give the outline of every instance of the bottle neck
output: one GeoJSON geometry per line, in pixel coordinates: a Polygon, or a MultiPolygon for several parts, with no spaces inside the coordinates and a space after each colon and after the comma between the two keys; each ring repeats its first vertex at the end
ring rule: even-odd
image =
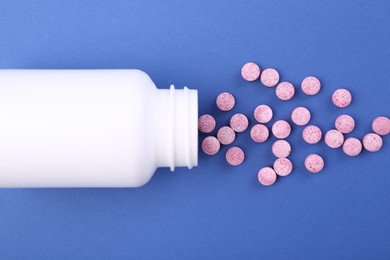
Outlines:
{"type": "Polygon", "coordinates": [[[170,167],[171,171],[176,167],[188,167],[189,169],[197,165],[198,161],[198,103],[197,90],[190,90],[186,87],[183,89],[175,89],[172,84],[170,89],[158,89],[154,99],[154,124],[157,128],[152,130],[155,135],[156,155],[156,162],[158,167],[170,167]]]}

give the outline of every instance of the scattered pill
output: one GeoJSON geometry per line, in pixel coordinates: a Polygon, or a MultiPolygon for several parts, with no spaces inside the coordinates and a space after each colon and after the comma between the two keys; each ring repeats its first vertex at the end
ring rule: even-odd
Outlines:
{"type": "Polygon", "coordinates": [[[322,157],[320,155],[316,154],[311,154],[307,156],[304,162],[306,168],[309,172],[313,173],[317,173],[321,171],[323,169],[324,165],[324,161],[322,157]]]}
{"type": "Polygon", "coordinates": [[[342,133],[340,131],[332,129],[332,130],[327,131],[327,132],[325,135],[325,143],[331,148],[337,148],[341,147],[344,141],[344,137],[342,133]]]}
{"type": "Polygon", "coordinates": [[[273,168],[277,175],[281,176],[285,176],[289,175],[292,171],[293,167],[292,163],[289,159],[285,158],[278,158],[280,159],[276,159],[273,165],[273,168]]]}
{"type": "Polygon", "coordinates": [[[311,76],[309,76],[304,79],[301,84],[301,88],[304,93],[308,95],[314,95],[318,93],[320,91],[321,85],[320,81],[315,77],[311,76]]]}
{"type": "Polygon", "coordinates": [[[232,143],[235,139],[235,133],[233,129],[227,126],[224,126],[220,128],[217,133],[217,138],[220,143],[224,145],[228,145],[232,143]]]}
{"type": "Polygon", "coordinates": [[[273,116],[273,112],[271,108],[267,105],[260,105],[256,107],[254,111],[254,116],[256,120],[260,123],[267,123],[271,120],[273,116]]]}
{"type": "Polygon", "coordinates": [[[216,121],[215,121],[214,117],[208,114],[203,114],[205,115],[200,116],[198,120],[198,128],[201,132],[205,133],[209,133],[213,131],[214,130],[216,125],[216,121]]]}
{"type": "Polygon", "coordinates": [[[260,77],[262,84],[268,87],[273,87],[278,84],[279,80],[280,79],[279,74],[275,69],[271,68],[267,68],[261,73],[261,77],[260,77]]]}
{"type": "Polygon", "coordinates": [[[370,134],[366,134],[363,139],[363,145],[365,149],[371,152],[375,152],[381,149],[383,142],[381,136],[377,134],[373,133],[368,133],[370,134]]]}
{"type": "Polygon", "coordinates": [[[321,139],[322,135],[320,128],[314,125],[310,125],[306,127],[305,128],[302,133],[303,138],[306,142],[310,144],[314,144],[318,143],[321,139]]]}
{"type": "Polygon", "coordinates": [[[276,140],[272,146],[272,153],[278,158],[284,158],[289,156],[291,152],[291,146],[288,141],[282,140],[276,140]]]}
{"type": "Polygon", "coordinates": [[[256,124],[251,128],[250,135],[253,141],[254,140],[256,142],[261,143],[267,140],[269,136],[269,131],[267,127],[265,125],[261,124],[256,124]]]}
{"type": "Polygon", "coordinates": [[[288,100],[289,100],[293,97],[295,93],[295,89],[293,85],[291,83],[287,82],[282,82],[278,84],[275,91],[278,98],[285,101],[288,100]]]}
{"type": "Polygon", "coordinates": [[[217,153],[220,149],[220,143],[217,138],[216,138],[213,136],[209,136],[205,138],[202,143],[202,150],[203,150],[205,154],[209,155],[213,155],[217,153]]]}
{"type": "Polygon", "coordinates": [[[260,75],[260,69],[258,65],[252,62],[248,62],[242,67],[241,72],[242,77],[247,81],[254,81],[258,79],[260,75]]]}
{"type": "Polygon", "coordinates": [[[346,134],[352,132],[355,126],[355,122],[353,118],[351,116],[347,115],[340,115],[335,121],[335,126],[337,130],[344,134],[346,134]]]}
{"type": "Polygon", "coordinates": [[[243,114],[239,113],[234,115],[233,115],[231,119],[230,120],[230,125],[232,129],[236,132],[242,132],[246,130],[249,124],[248,118],[243,114]]]}
{"type": "Polygon", "coordinates": [[[289,123],[287,121],[283,120],[279,120],[275,122],[272,127],[272,132],[274,136],[280,139],[282,139],[286,138],[290,135],[291,131],[291,127],[289,123]]]}
{"type": "Polygon", "coordinates": [[[338,107],[343,108],[347,106],[351,103],[352,99],[352,95],[351,94],[348,90],[344,89],[338,89],[333,93],[332,98],[333,103],[338,107]]]}
{"type": "Polygon", "coordinates": [[[356,138],[350,137],[352,138],[347,138],[344,142],[342,148],[344,152],[345,153],[350,156],[357,156],[362,150],[362,145],[360,141],[356,138]]]}
{"type": "Polygon", "coordinates": [[[225,156],[228,163],[233,166],[237,166],[241,164],[244,161],[245,155],[242,149],[236,146],[228,149],[227,153],[226,151],[226,156],[225,156]]]}
{"type": "Polygon", "coordinates": [[[275,183],[277,176],[275,172],[272,168],[268,167],[263,167],[265,168],[260,169],[258,173],[258,180],[261,184],[265,186],[269,186],[275,183]]]}
{"type": "Polygon", "coordinates": [[[380,117],[375,118],[372,123],[372,127],[373,131],[379,135],[385,136],[386,135],[390,133],[390,119],[384,116],[380,116],[380,117]]]}
{"type": "Polygon", "coordinates": [[[301,126],[305,125],[310,121],[311,117],[310,111],[307,108],[303,107],[297,107],[292,111],[291,116],[292,121],[297,125],[301,126]]]}
{"type": "Polygon", "coordinates": [[[228,111],[232,109],[234,107],[235,103],[235,99],[233,95],[227,92],[222,92],[224,93],[219,94],[216,100],[216,103],[219,109],[223,111],[228,111]]]}

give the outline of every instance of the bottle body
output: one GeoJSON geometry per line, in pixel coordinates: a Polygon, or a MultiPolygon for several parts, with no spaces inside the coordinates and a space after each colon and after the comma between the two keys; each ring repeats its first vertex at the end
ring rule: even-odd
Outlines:
{"type": "MultiPolygon", "coordinates": [[[[162,135],[155,137],[152,132],[154,120],[161,117],[161,109],[156,109],[155,104],[159,102],[161,107],[171,107],[169,100],[161,101],[160,91],[164,92],[169,90],[158,90],[150,78],[140,70],[1,70],[0,75],[0,187],[138,187],[149,181],[158,166],[173,166],[159,156],[161,150],[167,149],[171,145],[161,141],[162,135]]],[[[193,132],[194,111],[188,120],[192,122],[188,131],[193,132]]],[[[198,136],[189,135],[191,146],[198,136]]],[[[172,121],[160,128],[171,129],[172,121]]],[[[192,164],[196,165],[197,161],[193,155],[192,164]]],[[[164,134],[171,134],[167,129],[164,134]]],[[[195,99],[194,92],[191,99],[195,99]]]]}

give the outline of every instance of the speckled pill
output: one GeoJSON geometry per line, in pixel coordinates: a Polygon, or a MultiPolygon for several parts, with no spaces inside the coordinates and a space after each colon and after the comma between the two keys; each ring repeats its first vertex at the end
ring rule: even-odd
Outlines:
{"type": "Polygon", "coordinates": [[[253,141],[254,140],[256,142],[261,143],[267,140],[269,136],[269,131],[267,127],[265,125],[261,124],[256,124],[251,128],[250,135],[253,141]]]}
{"type": "Polygon", "coordinates": [[[234,106],[235,104],[235,100],[234,96],[231,93],[225,92],[219,94],[216,100],[217,107],[221,110],[223,111],[227,111],[231,110],[234,106]]]}
{"type": "Polygon", "coordinates": [[[289,156],[291,152],[291,145],[285,140],[278,140],[274,142],[272,146],[272,153],[278,158],[284,158],[289,156]]]}
{"type": "Polygon", "coordinates": [[[363,145],[365,149],[371,152],[376,152],[380,150],[383,144],[383,142],[381,136],[377,134],[373,133],[369,133],[365,135],[363,139],[363,145]]]}
{"type": "Polygon", "coordinates": [[[380,117],[375,118],[372,123],[372,127],[373,131],[379,135],[385,136],[386,135],[390,133],[390,119],[384,116],[380,116],[380,117]]]}
{"type": "Polygon", "coordinates": [[[244,132],[247,128],[249,124],[248,118],[243,114],[239,113],[234,115],[233,115],[231,119],[230,120],[230,127],[236,132],[244,132]]]}
{"type": "Polygon", "coordinates": [[[347,115],[341,115],[335,119],[335,126],[337,130],[344,134],[346,134],[352,132],[355,126],[355,122],[353,118],[351,116],[347,115]]]}
{"type": "Polygon", "coordinates": [[[321,171],[324,167],[324,161],[322,157],[320,155],[316,154],[311,154],[307,156],[304,162],[306,168],[309,172],[313,173],[317,173],[321,171]]]}
{"type": "Polygon", "coordinates": [[[209,133],[213,131],[215,129],[216,125],[216,121],[213,116],[212,116],[208,114],[203,114],[205,115],[200,116],[198,120],[198,130],[204,133],[209,133]]]}
{"type": "Polygon", "coordinates": [[[289,175],[292,171],[293,167],[292,163],[289,159],[285,158],[279,158],[277,159],[276,159],[273,165],[273,168],[276,174],[280,176],[285,176],[289,175]]]}
{"type": "Polygon", "coordinates": [[[254,111],[254,116],[257,122],[258,121],[260,123],[267,123],[271,120],[273,116],[273,112],[271,108],[267,105],[264,105],[264,104],[256,107],[254,111]]]}
{"type": "Polygon", "coordinates": [[[309,110],[307,108],[303,107],[297,107],[292,111],[291,116],[292,121],[297,125],[301,126],[305,125],[309,122],[311,118],[311,114],[309,110]]]}
{"type": "Polygon", "coordinates": [[[254,81],[258,79],[260,75],[260,69],[258,65],[256,63],[252,62],[248,62],[242,67],[241,72],[242,77],[247,81],[254,81]]]}
{"type": "Polygon", "coordinates": [[[283,120],[279,120],[275,122],[274,123],[272,127],[272,132],[274,136],[280,139],[282,139],[286,138],[290,135],[291,131],[291,127],[289,123],[287,121],[283,120]]]}
{"type": "Polygon", "coordinates": [[[352,138],[347,138],[344,142],[342,148],[345,154],[346,154],[350,156],[357,156],[362,150],[362,144],[359,139],[351,137],[352,138]]]}
{"type": "Polygon", "coordinates": [[[293,85],[291,83],[287,82],[282,82],[278,84],[275,90],[276,94],[276,96],[280,99],[284,101],[290,100],[294,95],[295,93],[295,89],[293,85]]]}
{"type": "Polygon", "coordinates": [[[261,184],[265,186],[269,186],[275,183],[277,176],[274,170],[270,167],[265,167],[261,169],[260,169],[258,173],[258,180],[261,184]]]}
{"type": "Polygon", "coordinates": [[[227,126],[224,126],[220,128],[217,133],[217,138],[220,143],[224,145],[228,145],[232,143],[235,139],[235,133],[233,129],[227,126]]]}
{"type": "Polygon", "coordinates": [[[202,150],[203,150],[205,154],[209,155],[213,155],[217,153],[220,149],[220,143],[216,137],[212,136],[209,136],[205,138],[202,143],[202,150]]]}
{"type": "Polygon", "coordinates": [[[273,68],[266,68],[261,74],[260,79],[263,85],[264,85],[267,87],[273,87],[277,85],[279,81],[280,77],[278,71],[273,68]]]}
{"type": "Polygon", "coordinates": [[[339,89],[335,91],[332,96],[332,103],[338,107],[343,108],[347,106],[351,103],[352,99],[352,95],[351,94],[348,90],[344,89],[339,89]]]}
{"type": "Polygon", "coordinates": [[[322,132],[320,128],[314,125],[310,125],[306,127],[305,127],[302,133],[302,136],[305,141],[310,144],[315,144],[319,142],[321,140],[322,136],[322,132]]]}
{"type": "Polygon", "coordinates": [[[304,79],[301,84],[301,88],[304,93],[308,95],[314,95],[318,93],[320,91],[321,85],[320,81],[315,77],[311,76],[309,76],[304,79]]]}
{"type": "Polygon", "coordinates": [[[233,166],[236,166],[241,165],[245,158],[245,155],[242,149],[236,146],[234,147],[232,147],[227,150],[226,155],[225,157],[228,163],[233,166]]]}
{"type": "Polygon", "coordinates": [[[331,148],[337,148],[341,147],[344,141],[344,136],[340,131],[334,129],[327,131],[327,133],[325,135],[325,143],[331,148]]]}

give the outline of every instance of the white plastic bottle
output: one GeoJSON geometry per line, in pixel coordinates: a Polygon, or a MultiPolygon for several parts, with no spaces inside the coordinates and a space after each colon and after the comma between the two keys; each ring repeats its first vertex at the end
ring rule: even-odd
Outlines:
{"type": "Polygon", "coordinates": [[[197,165],[198,148],[197,123],[198,114],[197,91],[186,88],[178,90],[172,86],[168,89],[157,89],[148,75],[139,70],[0,70],[0,187],[138,187],[149,181],[157,167],[170,167],[172,171],[177,166],[186,166],[190,168],[197,165]]]}

